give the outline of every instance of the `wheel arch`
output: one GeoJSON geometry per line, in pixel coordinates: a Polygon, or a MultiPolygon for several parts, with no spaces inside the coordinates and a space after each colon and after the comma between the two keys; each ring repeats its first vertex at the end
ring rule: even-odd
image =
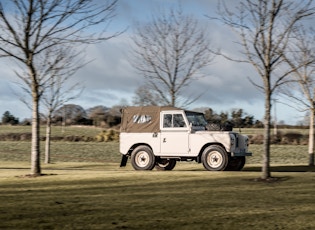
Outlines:
{"type": "Polygon", "coordinates": [[[197,162],[200,163],[201,163],[201,157],[205,149],[209,147],[210,146],[214,145],[222,147],[227,153],[228,154],[229,154],[226,150],[226,149],[222,143],[216,142],[211,142],[213,143],[208,143],[206,144],[201,148],[197,158],[197,162]]]}
{"type": "Polygon", "coordinates": [[[139,146],[146,146],[150,148],[153,153],[153,150],[151,146],[149,144],[145,143],[137,143],[135,144],[129,148],[129,149],[126,155],[131,156],[132,151],[139,146]]]}

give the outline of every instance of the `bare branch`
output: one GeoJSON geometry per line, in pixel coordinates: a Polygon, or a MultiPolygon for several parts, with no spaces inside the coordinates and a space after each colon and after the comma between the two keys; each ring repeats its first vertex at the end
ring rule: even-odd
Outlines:
{"type": "MultiPolygon", "coordinates": [[[[304,0],[297,1],[289,0],[262,0],[258,1],[250,0],[241,0],[239,6],[233,11],[228,8],[224,1],[218,7],[220,17],[219,20],[234,30],[240,37],[240,44],[243,49],[243,53],[247,62],[254,66],[262,81],[261,85],[257,84],[251,78],[251,81],[258,89],[263,90],[265,97],[265,112],[264,123],[265,127],[264,136],[264,157],[262,171],[262,179],[270,178],[270,139],[271,109],[271,102],[272,94],[279,88],[284,85],[294,81],[290,76],[302,67],[301,63],[294,65],[287,61],[289,59],[288,52],[290,52],[290,46],[293,41],[293,34],[302,23],[303,20],[309,18],[315,14],[315,9],[312,4],[311,0],[304,1],[304,0]]],[[[233,58],[228,59],[233,61],[233,58]]]]}
{"type": "Polygon", "coordinates": [[[198,21],[191,16],[184,14],[180,8],[178,9],[172,9],[167,12],[159,12],[158,16],[153,16],[152,21],[143,25],[138,24],[135,35],[133,39],[135,45],[133,58],[130,62],[146,79],[151,89],[158,93],[166,105],[175,105],[180,106],[177,100],[180,96],[183,89],[189,85],[192,81],[202,77],[201,70],[213,62],[214,54],[211,52],[209,39],[205,30],[198,25],[198,21]]]}
{"type": "MultiPolygon", "coordinates": [[[[68,101],[72,96],[65,97],[65,95],[61,89],[66,83],[70,76],[85,65],[81,60],[78,45],[97,43],[117,36],[123,32],[118,32],[111,34],[106,33],[106,29],[115,15],[117,0],[104,0],[100,1],[92,0],[13,0],[11,1],[0,1],[0,57],[8,57],[18,62],[26,68],[17,75],[25,85],[26,93],[30,93],[32,98],[32,159],[31,174],[39,175],[41,170],[39,155],[40,151],[39,132],[39,104],[41,97],[48,103],[51,109],[61,103],[68,101]]],[[[74,86],[67,89],[71,91],[77,88],[74,86]]]]}

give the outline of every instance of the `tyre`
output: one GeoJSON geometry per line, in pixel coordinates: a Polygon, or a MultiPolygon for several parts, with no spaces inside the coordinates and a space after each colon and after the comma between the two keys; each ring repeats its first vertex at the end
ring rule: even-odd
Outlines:
{"type": "Polygon", "coordinates": [[[225,170],[228,164],[228,156],[226,152],[222,147],[217,145],[213,145],[206,148],[203,153],[201,158],[204,168],[210,171],[221,171],[225,170]]]}
{"type": "Polygon", "coordinates": [[[162,170],[169,171],[173,169],[174,169],[174,168],[176,164],[176,160],[174,159],[159,159],[156,163],[155,168],[158,170],[162,170]]]}
{"type": "Polygon", "coordinates": [[[240,157],[230,157],[229,160],[228,165],[226,169],[228,171],[241,171],[243,168],[246,162],[246,157],[244,156],[240,157]]]}
{"type": "Polygon", "coordinates": [[[131,163],[134,169],[137,170],[151,170],[154,168],[155,164],[155,157],[151,149],[147,146],[139,146],[133,150],[131,154],[131,163]]]}

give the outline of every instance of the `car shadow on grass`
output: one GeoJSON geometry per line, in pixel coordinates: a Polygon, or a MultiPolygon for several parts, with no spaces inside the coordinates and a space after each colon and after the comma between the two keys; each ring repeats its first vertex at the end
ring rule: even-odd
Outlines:
{"type": "MultiPolygon", "coordinates": [[[[298,165],[283,165],[279,166],[271,166],[270,169],[273,172],[315,172],[315,168],[314,166],[298,165]]],[[[244,168],[243,171],[252,171],[256,172],[261,171],[261,167],[257,166],[251,167],[250,166],[244,168]]]]}

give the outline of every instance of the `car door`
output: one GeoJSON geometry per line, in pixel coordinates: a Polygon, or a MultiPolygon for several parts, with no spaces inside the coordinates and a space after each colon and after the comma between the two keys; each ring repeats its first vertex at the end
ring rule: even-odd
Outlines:
{"type": "Polygon", "coordinates": [[[161,115],[161,155],[168,156],[184,156],[188,155],[189,151],[189,129],[187,121],[186,122],[182,113],[177,113],[163,112],[161,115]]]}

